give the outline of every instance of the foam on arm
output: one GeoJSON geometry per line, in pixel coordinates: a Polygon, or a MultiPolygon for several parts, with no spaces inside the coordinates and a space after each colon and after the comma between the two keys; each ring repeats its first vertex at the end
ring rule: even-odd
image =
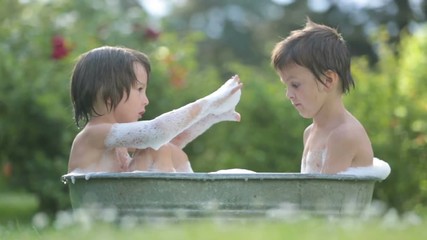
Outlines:
{"type": "Polygon", "coordinates": [[[153,120],[128,123],[117,123],[113,125],[105,141],[106,148],[113,147],[117,147],[138,148],[142,149],[150,147],[157,150],[163,145],[169,142],[177,135],[189,126],[200,119],[202,114],[200,103],[196,102],[161,115],[153,120]]]}
{"type": "Polygon", "coordinates": [[[218,115],[210,114],[205,117],[188,128],[181,133],[172,140],[172,143],[179,147],[179,148],[183,148],[189,143],[203,133],[213,125],[219,122],[224,121],[240,121],[240,115],[232,109],[231,111],[218,115]]]}
{"type": "MultiPolygon", "coordinates": [[[[146,121],[141,121],[129,123],[117,123],[113,125],[105,141],[106,148],[118,147],[137,148],[141,149],[148,148],[158,149],[163,145],[171,141],[176,136],[181,133],[195,123],[199,121],[209,114],[221,114],[230,110],[228,109],[234,109],[240,99],[240,90],[241,86],[239,78],[235,76],[224,84],[216,91],[205,97],[178,109],[165,113],[152,120],[146,121]]],[[[205,126],[209,125],[205,123],[205,126]]]]}

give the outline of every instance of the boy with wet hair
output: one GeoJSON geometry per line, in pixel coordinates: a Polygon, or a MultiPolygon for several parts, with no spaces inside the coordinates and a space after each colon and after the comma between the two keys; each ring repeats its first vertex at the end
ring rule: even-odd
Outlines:
{"type": "Polygon", "coordinates": [[[74,118],[78,127],[83,127],[74,140],[71,148],[68,167],[68,172],[119,172],[132,171],[193,172],[186,153],[181,149],[214,124],[223,121],[240,121],[240,116],[234,109],[240,99],[242,84],[237,76],[232,77],[217,90],[210,95],[148,121],[138,121],[144,114],[149,101],[146,95],[151,68],[148,57],[143,53],[129,48],[104,46],[82,54],[75,65],[71,79],[71,99],[74,109],[74,118]]]}
{"type": "Polygon", "coordinates": [[[306,128],[303,136],[304,148],[302,157],[301,168],[301,173],[321,173],[332,174],[341,172],[352,167],[360,167],[373,166],[373,152],[370,140],[363,126],[344,106],[342,96],[350,91],[354,84],[350,69],[351,56],[344,40],[337,30],[324,25],[317,24],[308,19],[306,25],[303,29],[292,31],[288,37],[277,43],[272,52],[271,60],[272,64],[279,75],[282,83],[286,86],[286,95],[296,109],[302,117],[312,119],[313,123],[306,128]]]}

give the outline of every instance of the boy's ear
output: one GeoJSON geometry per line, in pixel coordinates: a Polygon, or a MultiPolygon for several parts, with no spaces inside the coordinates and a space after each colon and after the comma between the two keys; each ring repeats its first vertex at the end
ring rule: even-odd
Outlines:
{"type": "Polygon", "coordinates": [[[112,109],[112,103],[111,98],[108,98],[106,102],[105,101],[107,109],[109,111],[113,110],[112,109]]]}
{"type": "Polygon", "coordinates": [[[327,70],[324,75],[325,77],[324,84],[326,88],[327,92],[328,91],[335,89],[339,83],[339,78],[338,74],[334,71],[330,70],[327,70]]]}

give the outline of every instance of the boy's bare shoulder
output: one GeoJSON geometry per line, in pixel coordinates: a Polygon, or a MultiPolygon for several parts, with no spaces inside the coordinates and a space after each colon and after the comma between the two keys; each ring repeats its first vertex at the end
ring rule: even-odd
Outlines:
{"type": "Polygon", "coordinates": [[[68,171],[70,172],[76,169],[93,170],[97,170],[92,168],[97,164],[93,165],[100,157],[105,150],[104,140],[106,135],[111,127],[111,123],[110,125],[100,124],[93,125],[89,124],[82,129],[75,137],[71,148],[69,161],[68,166],[68,171]]]}
{"type": "Polygon", "coordinates": [[[96,146],[102,148],[104,147],[104,142],[110,130],[111,130],[112,124],[94,124],[92,125],[88,125],[76,136],[75,141],[77,141],[81,143],[82,144],[88,144],[96,146]]]}
{"type": "Polygon", "coordinates": [[[352,119],[352,120],[338,126],[332,130],[329,136],[329,141],[331,141],[335,143],[350,144],[358,144],[367,140],[369,141],[367,134],[364,128],[361,124],[360,122],[355,119],[352,119]]]}
{"type": "Polygon", "coordinates": [[[370,139],[365,129],[361,123],[356,119],[352,117],[352,120],[345,123],[339,126],[333,130],[330,134],[328,141],[328,147],[333,149],[338,155],[342,156],[346,155],[347,156],[351,156],[351,166],[355,167],[372,165],[373,157],[373,151],[370,139]]]}

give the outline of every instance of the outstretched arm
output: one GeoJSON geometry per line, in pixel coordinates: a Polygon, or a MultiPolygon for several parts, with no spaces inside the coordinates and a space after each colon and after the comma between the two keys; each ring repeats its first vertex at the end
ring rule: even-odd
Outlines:
{"type": "Polygon", "coordinates": [[[234,109],[240,98],[240,90],[242,86],[238,77],[236,76],[229,80],[213,93],[205,97],[178,109],[165,113],[154,119],[149,121],[142,121],[130,123],[118,123],[113,125],[105,140],[105,146],[108,148],[113,147],[142,148],[149,148],[158,149],[163,145],[169,142],[175,137],[197,122],[204,118],[210,114],[215,114],[219,115],[229,110],[230,108],[234,109]]]}
{"type": "Polygon", "coordinates": [[[202,134],[213,125],[219,122],[224,121],[240,121],[240,115],[233,110],[229,111],[219,115],[210,114],[205,117],[188,128],[174,138],[171,142],[178,147],[182,149],[189,143],[202,134]]]}

